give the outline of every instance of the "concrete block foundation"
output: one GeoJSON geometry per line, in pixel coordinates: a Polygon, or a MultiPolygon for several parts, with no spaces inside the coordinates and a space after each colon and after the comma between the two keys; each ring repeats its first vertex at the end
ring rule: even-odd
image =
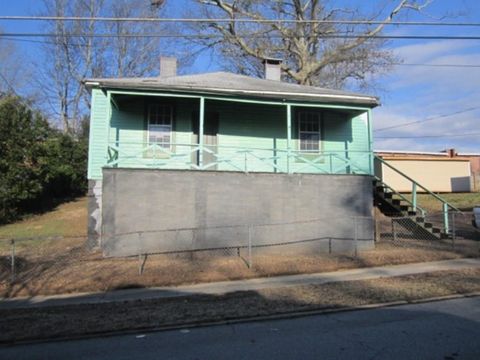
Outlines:
{"type": "Polygon", "coordinates": [[[102,224],[102,180],[89,180],[88,185],[88,195],[87,193],[88,201],[88,234],[87,247],[91,249],[98,247],[100,245],[102,224]]]}
{"type": "Polygon", "coordinates": [[[202,171],[104,168],[103,173],[103,182],[92,183],[90,203],[89,232],[97,236],[101,233],[101,246],[105,256],[128,256],[142,254],[238,247],[248,247],[250,242],[256,251],[299,253],[324,252],[350,252],[354,250],[355,217],[358,249],[368,249],[374,246],[374,223],[372,219],[373,194],[371,177],[362,175],[341,175],[250,173],[202,171]]]}

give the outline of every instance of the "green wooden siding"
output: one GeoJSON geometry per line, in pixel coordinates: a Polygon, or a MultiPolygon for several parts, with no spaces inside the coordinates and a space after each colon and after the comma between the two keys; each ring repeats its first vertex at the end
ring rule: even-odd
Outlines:
{"type": "MultiPolygon", "coordinates": [[[[174,145],[171,156],[157,152],[153,153],[142,151],[148,140],[146,121],[146,110],[149,102],[162,101],[172,103],[175,110],[175,121],[171,141],[177,144],[191,144],[193,137],[192,119],[199,110],[199,99],[191,98],[181,98],[132,96],[115,101],[121,109],[108,104],[108,96],[96,88],[92,92],[92,104],[89,163],[88,174],[89,179],[102,179],[102,167],[106,165],[108,143],[120,147],[118,167],[136,167],[180,169],[189,169],[193,156],[187,153],[192,149],[186,145],[174,145]],[[181,153],[189,155],[180,156],[181,153]]],[[[205,102],[205,113],[218,113],[219,125],[217,140],[217,154],[220,159],[229,159],[231,162],[221,162],[211,169],[224,170],[275,171],[273,163],[285,170],[289,166],[292,171],[313,172],[329,172],[333,169],[340,173],[350,173],[356,171],[346,167],[345,162],[334,157],[324,159],[316,163],[322,170],[317,169],[300,160],[287,160],[287,133],[286,106],[207,100],[205,102]],[[238,148],[253,148],[252,155],[248,154],[246,163],[244,154],[237,154],[238,148]],[[275,161],[267,158],[278,157],[275,161]],[[277,152],[270,149],[284,150],[277,152]]],[[[338,109],[318,109],[323,111],[323,128],[321,149],[325,152],[336,152],[351,159],[359,166],[368,170],[370,159],[363,153],[359,154],[354,151],[366,152],[371,151],[367,112],[338,109]]],[[[295,112],[298,107],[292,105],[292,133],[291,150],[296,153],[299,148],[297,127],[295,123],[295,112]]],[[[315,155],[307,155],[307,159],[315,159],[315,155]]]]}
{"type": "Polygon", "coordinates": [[[102,178],[102,168],[106,162],[107,151],[108,123],[108,112],[109,107],[107,95],[98,89],[92,89],[92,101],[90,122],[89,147],[88,172],[88,179],[92,179],[97,180],[102,178]]]}
{"type": "MultiPolygon", "coordinates": [[[[287,135],[286,110],[285,106],[266,106],[250,104],[219,102],[208,102],[207,109],[219,113],[219,117],[218,154],[224,158],[232,159],[234,167],[228,163],[223,163],[218,166],[218,170],[234,170],[237,168],[245,170],[245,155],[239,154],[235,154],[239,148],[255,148],[254,155],[260,158],[269,158],[277,154],[270,149],[286,150],[287,146],[286,135],[287,135]]],[[[270,172],[275,169],[268,163],[272,161],[262,161],[252,156],[247,155],[247,171],[261,171],[270,172]]],[[[284,161],[280,160],[278,165],[283,165],[284,161]]]]}
{"type": "MultiPolygon", "coordinates": [[[[112,108],[112,114],[109,138],[109,143],[119,146],[124,153],[120,155],[119,167],[156,167],[156,164],[168,164],[168,168],[173,169],[184,169],[188,168],[187,163],[191,161],[191,157],[187,156],[177,157],[171,156],[159,148],[155,150],[144,151],[144,146],[148,141],[148,131],[146,115],[148,104],[155,101],[154,99],[146,99],[138,96],[134,101],[121,104],[120,109],[112,108]]],[[[175,117],[171,139],[171,143],[186,144],[190,144],[192,135],[191,124],[191,119],[193,110],[198,102],[190,99],[180,99],[170,100],[160,99],[160,101],[165,101],[174,107],[175,117]]],[[[175,145],[167,152],[187,153],[190,148],[189,146],[175,145]]]]}

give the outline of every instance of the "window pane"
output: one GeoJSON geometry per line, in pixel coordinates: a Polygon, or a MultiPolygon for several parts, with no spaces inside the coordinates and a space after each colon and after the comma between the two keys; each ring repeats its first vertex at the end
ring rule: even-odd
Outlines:
{"type": "Polygon", "coordinates": [[[302,111],[297,113],[298,125],[299,143],[299,147],[301,151],[310,152],[318,152],[320,148],[321,130],[321,113],[317,111],[302,111]]]}
{"type": "Polygon", "coordinates": [[[317,133],[300,133],[300,140],[311,141],[317,141],[317,143],[320,139],[319,138],[319,134],[317,133]]]}
{"type": "Polygon", "coordinates": [[[149,124],[170,125],[171,125],[172,119],[172,110],[171,106],[167,105],[152,105],[150,106],[149,115],[149,124]]]}
{"type": "Polygon", "coordinates": [[[170,146],[170,140],[171,126],[163,125],[149,125],[149,142],[151,143],[155,143],[159,144],[164,147],[169,148],[170,146]]]}
{"type": "Polygon", "coordinates": [[[149,106],[148,127],[148,139],[150,143],[155,143],[161,146],[166,148],[170,148],[171,135],[172,127],[172,117],[173,111],[171,105],[161,104],[153,104],[149,106]]]}

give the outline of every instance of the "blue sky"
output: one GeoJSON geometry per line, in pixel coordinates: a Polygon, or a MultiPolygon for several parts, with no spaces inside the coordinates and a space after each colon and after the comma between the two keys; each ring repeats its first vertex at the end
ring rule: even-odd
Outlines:
{"type": "MultiPolygon", "coordinates": [[[[464,152],[480,152],[480,68],[458,68],[407,66],[395,66],[392,72],[380,79],[379,89],[375,95],[380,96],[382,106],[374,110],[375,148],[385,150],[438,151],[452,147],[464,152]],[[419,121],[426,119],[432,120],[385,130],[381,128],[419,121]],[[456,135],[471,134],[468,136],[449,136],[456,135]],[[453,113],[458,113],[451,116],[445,116],[453,113]]],[[[405,63],[452,64],[467,64],[480,65],[480,40],[393,40],[388,45],[405,63]]],[[[436,0],[426,11],[430,17],[410,14],[406,20],[473,22],[480,22],[480,0],[460,0],[454,1],[436,0]]],[[[480,27],[413,27],[397,26],[389,28],[388,33],[396,35],[460,35],[480,36],[480,27]]],[[[32,0],[19,0],[13,1],[1,0],[0,15],[32,15],[38,10],[39,2],[32,0]]],[[[41,24],[32,22],[0,22],[0,26],[6,31],[24,32],[41,31],[41,24]]],[[[187,71],[193,72],[216,71],[221,66],[205,54],[187,71]]],[[[18,46],[30,57],[38,56],[37,44],[17,42],[18,46]]],[[[345,0],[341,2],[365,7],[371,6],[372,1],[345,0]]],[[[172,8],[172,13],[181,14],[180,6],[187,0],[169,2],[178,8],[172,8]]],[[[380,3],[389,4],[388,0],[384,0],[380,3]]]]}

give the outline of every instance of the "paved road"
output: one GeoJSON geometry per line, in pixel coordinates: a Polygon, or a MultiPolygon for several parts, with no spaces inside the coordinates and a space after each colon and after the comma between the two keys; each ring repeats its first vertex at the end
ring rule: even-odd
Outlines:
{"type": "Polygon", "coordinates": [[[194,329],[100,338],[87,340],[26,345],[0,349],[0,359],[143,359],[300,359],[432,359],[439,360],[480,359],[480,297],[470,298],[378,309],[313,316],[291,319],[199,328],[194,329]]]}

